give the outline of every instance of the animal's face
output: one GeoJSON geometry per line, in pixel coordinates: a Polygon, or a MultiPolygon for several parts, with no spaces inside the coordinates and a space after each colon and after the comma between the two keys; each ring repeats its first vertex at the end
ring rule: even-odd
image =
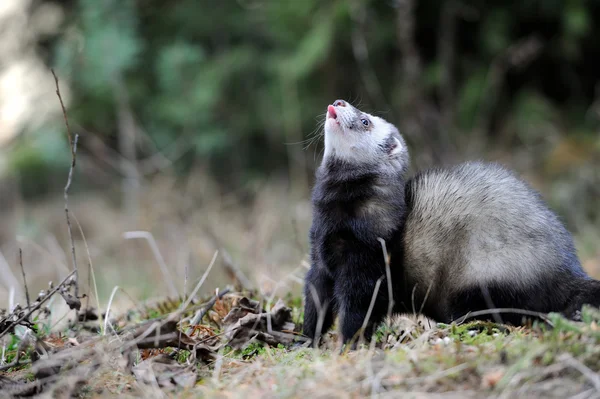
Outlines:
{"type": "Polygon", "coordinates": [[[396,127],[382,118],[363,112],[343,100],[336,100],[333,104],[328,106],[326,121],[324,126],[325,134],[325,158],[331,157],[355,164],[374,164],[387,163],[396,164],[398,160],[405,165],[407,161],[408,155],[406,146],[396,127]]]}

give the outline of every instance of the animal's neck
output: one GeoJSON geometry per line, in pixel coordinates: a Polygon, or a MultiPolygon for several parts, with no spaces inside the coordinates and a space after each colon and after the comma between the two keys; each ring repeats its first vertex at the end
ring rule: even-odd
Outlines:
{"type": "Polygon", "coordinates": [[[317,180],[313,193],[313,204],[320,219],[326,220],[331,230],[344,229],[361,230],[356,232],[372,241],[379,237],[386,239],[390,237],[402,228],[405,211],[404,180],[403,173],[399,171],[394,174],[383,174],[370,167],[357,167],[332,163],[322,165],[317,176],[317,180]]]}

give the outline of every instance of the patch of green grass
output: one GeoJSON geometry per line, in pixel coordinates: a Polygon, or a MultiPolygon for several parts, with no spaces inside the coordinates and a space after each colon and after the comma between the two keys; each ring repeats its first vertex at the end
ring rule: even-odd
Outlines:
{"type": "Polygon", "coordinates": [[[600,366],[600,339],[597,312],[581,315],[585,323],[571,322],[557,315],[551,317],[554,329],[536,325],[531,328],[516,328],[488,322],[473,322],[457,325],[438,325],[428,332],[416,327],[406,340],[392,348],[381,343],[390,334],[403,333],[390,325],[381,325],[374,334],[378,342],[375,350],[369,350],[367,344],[361,349],[340,354],[338,350],[269,348],[253,343],[243,350],[238,358],[245,358],[245,366],[238,371],[229,373],[220,382],[206,380],[202,391],[225,395],[235,390],[236,395],[267,393],[276,397],[301,396],[318,391],[324,396],[362,396],[385,392],[405,392],[426,390],[432,392],[458,392],[468,390],[487,395],[519,391],[523,396],[569,396],[589,388],[586,378],[578,368],[569,366],[565,359],[569,358],[582,367],[598,373],[600,366]],[[229,378],[235,378],[236,388],[228,386],[229,378]],[[552,384],[553,379],[558,377],[560,382],[552,384]]]}
{"type": "Polygon", "coordinates": [[[183,363],[187,362],[191,354],[192,353],[188,350],[178,350],[175,358],[178,362],[183,363]]]}
{"type": "Polygon", "coordinates": [[[251,358],[255,356],[259,356],[264,354],[266,350],[266,348],[262,343],[258,342],[252,342],[249,344],[239,352],[239,356],[244,359],[246,359],[251,358]]]}

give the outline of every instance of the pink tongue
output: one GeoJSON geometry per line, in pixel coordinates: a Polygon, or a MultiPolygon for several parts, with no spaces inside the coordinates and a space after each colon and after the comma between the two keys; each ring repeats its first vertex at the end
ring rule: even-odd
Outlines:
{"type": "Polygon", "coordinates": [[[335,108],[331,105],[329,105],[327,109],[328,111],[328,117],[335,119],[337,118],[337,116],[335,108]]]}

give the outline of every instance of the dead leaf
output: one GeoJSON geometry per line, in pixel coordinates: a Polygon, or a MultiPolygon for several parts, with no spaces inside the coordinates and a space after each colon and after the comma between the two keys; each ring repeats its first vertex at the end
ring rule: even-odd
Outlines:
{"type": "Polygon", "coordinates": [[[154,357],[165,353],[165,349],[143,349],[140,351],[140,355],[142,360],[146,360],[152,357],[154,357]]]}
{"type": "Polygon", "coordinates": [[[76,297],[69,293],[61,291],[60,293],[63,298],[69,307],[70,309],[74,309],[78,311],[79,311],[81,307],[81,303],[80,299],[76,297]]]}
{"type": "Polygon", "coordinates": [[[294,340],[295,336],[291,334],[282,332],[283,330],[292,331],[296,326],[292,323],[291,308],[287,307],[281,299],[277,302],[270,312],[261,312],[260,305],[257,301],[253,301],[244,297],[238,302],[238,306],[232,308],[230,312],[223,321],[226,329],[225,336],[229,341],[229,345],[237,349],[241,348],[252,339],[258,340],[275,347],[279,344],[290,345],[294,340]]]}
{"type": "Polygon", "coordinates": [[[157,326],[148,334],[149,325],[145,324],[137,328],[133,336],[138,340],[137,345],[138,349],[159,349],[169,347],[184,349],[195,352],[196,358],[200,360],[208,361],[215,360],[217,352],[221,345],[217,336],[205,338],[201,340],[192,338],[177,328],[177,321],[171,320],[157,326]]]}
{"type": "Polygon", "coordinates": [[[196,325],[191,327],[191,330],[190,337],[196,338],[204,340],[204,339],[215,336],[215,334],[213,330],[208,326],[204,325],[196,325]]]}
{"type": "Polygon", "coordinates": [[[217,312],[211,311],[209,311],[208,314],[209,319],[218,326],[221,327],[222,323],[222,319],[217,312]]]}

